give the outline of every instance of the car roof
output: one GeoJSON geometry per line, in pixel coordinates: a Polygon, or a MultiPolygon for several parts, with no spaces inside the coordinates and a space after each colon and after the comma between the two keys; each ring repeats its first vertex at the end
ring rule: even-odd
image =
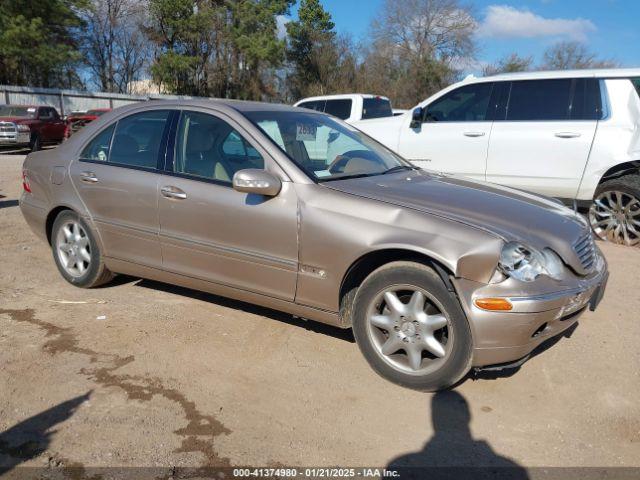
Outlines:
{"type": "Polygon", "coordinates": [[[592,69],[572,70],[550,71],[521,72],[505,73],[484,77],[477,77],[469,76],[462,82],[477,82],[498,81],[521,80],[549,79],[562,78],[622,78],[640,76],[640,68],[622,68],[618,69],[592,69]]]}

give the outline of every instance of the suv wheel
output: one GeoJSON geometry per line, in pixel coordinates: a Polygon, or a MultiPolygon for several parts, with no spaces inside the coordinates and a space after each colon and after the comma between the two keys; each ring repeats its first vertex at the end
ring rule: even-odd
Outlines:
{"type": "Polygon", "coordinates": [[[54,223],[51,237],[54,260],[62,276],[70,283],[79,287],[88,288],[98,286],[111,280],[114,276],[105,266],[97,243],[93,234],[84,221],[74,212],[67,210],[60,213],[54,223]]]}
{"type": "Polygon", "coordinates": [[[356,340],[364,356],[375,371],[385,378],[402,386],[425,391],[434,391],[449,387],[461,379],[470,369],[472,354],[472,340],[469,325],[456,297],[449,292],[440,278],[432,269],[422,264],[410,262],[393,262],[378,269],[368,276],[358,290],[354,303],[353,329],[356,340]]]}
{"type": "Polygon", "coordinates": [[[592,228],[597,236],[603,240],[610,241],[614,243],[632,246],[640,245],[640,175],[631,174],[603,182],[596,190],[593,203],[589,211],[589,220],[592,228]]]}

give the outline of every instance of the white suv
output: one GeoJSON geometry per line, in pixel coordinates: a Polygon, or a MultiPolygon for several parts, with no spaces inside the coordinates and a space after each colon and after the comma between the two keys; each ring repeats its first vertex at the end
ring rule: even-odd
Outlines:
{"type": "Polygon", "coordinates": [[[640,245],[640,69],[612,69],[606,70],[518,73],[482,78],[468,78],[437,93],[406,114],[397,117],[353,123],[358,128],[418,165],[433,170],[463,175],[559,198],[576,207],[589,207],[590,224],[600,238],[629,245],[640,245]]]}

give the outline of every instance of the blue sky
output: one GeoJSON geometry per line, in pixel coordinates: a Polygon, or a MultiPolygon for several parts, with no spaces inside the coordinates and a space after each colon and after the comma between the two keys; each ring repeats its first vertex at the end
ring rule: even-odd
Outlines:
{"type": "MultiPolygon", "coordinates": [[[[478,61],[490,63],[504,55],[515,51],[522,55],[533,55],[536,61],[540,60],[543,51],[558,40],[581,40],[600,57],[616,60],[624,66],[640,67],[640,0],[528,0],[524,1],[478,0],[469,0],[464,3],[472,7],[480,26],[478,37],[479,50],[478,61]]],[[[371,20],[380,10],[383,0],[321,0],[324,6],[332,15],[338,32],[350,34],[356,40],[365,40],[371,20]]],[[[291,13],[296,16],[296,7],[291,13]]]]}

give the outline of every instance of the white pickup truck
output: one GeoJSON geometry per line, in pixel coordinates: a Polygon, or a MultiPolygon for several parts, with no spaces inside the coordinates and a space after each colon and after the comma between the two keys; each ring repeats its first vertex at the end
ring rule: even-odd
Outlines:
{"type": "Polygon", "coordinates": [[[594,231],[600,238],[628,245],[640,245],[640,69],[593,70],[504,74],[485,78],[468,78],[435,94],[404,115],[358,122],[353,125],[417,165],[428,169],[467,176],[559,198],[576,207],[589,207],[589,218],[594,231]]]}
{"type": "Polygon", "coordinates": [[[293,106],[311,109],[329,114],[341,119],[348,123],[352,123],[358,121],[389,117],[393,117],[393,112],[391,103],[387,97],[368,94],[339,94],[304,98],[293,105],[293,106]]]}

